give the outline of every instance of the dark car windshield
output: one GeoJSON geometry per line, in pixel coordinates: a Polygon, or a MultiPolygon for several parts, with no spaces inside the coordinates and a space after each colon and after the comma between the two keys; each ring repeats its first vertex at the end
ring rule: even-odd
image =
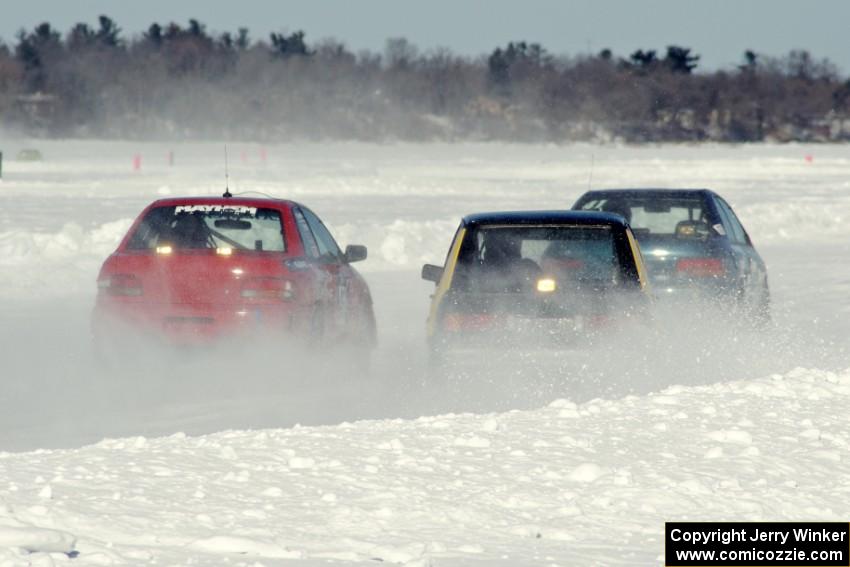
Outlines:
{"type": "Polygon", "coordinates": [[[648,235],[696,237],[708,235],[710,225],[702,197],[698,195],[690,197],[672,197],[653,195],[615,195],[588,199],[579,206],[581,210],[610,212],[623,216],[630,224],[636,236],[640,237],[648,235]]]}
{"type": "Polygon", "coordinates": [[[128,248],[134,250],[148,250],[167,245],[177,250],[187,249],[228,248],[258,251],[282,252],[286,249],[279,210],[244,206],[201,205],[184,205],[157,207],[147,213],[130,239],[128,248]]]}
{"type": "Polygon", "coordinates": [[[559,289],[564,290],[578,284],[592,282],[596,285],[611,286],[619,281],[620,267],[612,230],[605,226],[582,226],[566,225],[544,226],[480,226],[468,234],[461,249],[453,285],[455,289],[474,292],[520,292],[534,289],[535,284],[543,277],[555,280],[559,289]]]}

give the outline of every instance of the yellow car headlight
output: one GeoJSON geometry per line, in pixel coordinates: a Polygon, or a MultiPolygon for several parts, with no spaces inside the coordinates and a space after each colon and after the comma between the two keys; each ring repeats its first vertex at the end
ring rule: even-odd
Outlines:
{"type": "Polygon", "coordinates": [[[557,285],[555,279],[551,278],[542,278],[537,280],[536,288],[538,292],[545,293],[550,293],[556,291],[557,285]]]}

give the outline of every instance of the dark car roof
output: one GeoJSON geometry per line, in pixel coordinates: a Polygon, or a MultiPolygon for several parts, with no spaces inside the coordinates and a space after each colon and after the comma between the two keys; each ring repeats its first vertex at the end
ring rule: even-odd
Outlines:
{"type": "Polygon", "coordinates": [[[491,224],[509,224],[524,225],[547,224],[605,225],[626,226],[625,220],[619,215],[609,213],[593,211],[549,210],[541,210],[537,211],[519,211],[478,213],[465,216],[462,220],[462,225],[467,227],[491,224]]]}
{"type": "Polygon", "coordinates": [[[703,188],[618,188],[614,189],[597,189],[589,191],[582,195],[578,200],[585,200],[593,198],[617,197],[660,198],[684,198],[696,195],[704,197],[711,195],[716,195],[715,191],[703,188]]]}

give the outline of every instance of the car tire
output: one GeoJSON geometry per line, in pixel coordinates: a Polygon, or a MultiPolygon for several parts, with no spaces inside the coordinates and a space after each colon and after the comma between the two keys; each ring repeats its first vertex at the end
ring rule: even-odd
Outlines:
{"type": "Polygon", "coordinates": [[[349,350],[351,362],[355,368],[362,376],[366,377],[370,376],[372,352],[376,345],[376,329],[374,315],[370,306],[363,306],[350,329],[347,341],[347,347],[349,350]]]}
{"type": "Polygon", "coordinates": [[[316,303],[314,306],[310,315],[308,338],[312,346],[319,346],[324,339],[325,329],[324,309],[322,303],[316,303]]]}
{"type": "Polygon", "coordinates": [[[103,372],[110,372],[116,370],[117,366],[115,353],[104,343],[104,339],[96,337],[92,339],[91,348],[91,355],[96,369],[103,372]]]}
{"type": "Polygon", "coordinates": [[[769,289],[765,281],[757,304],[753,306],[751,315],[753,323],[757,328],[762,329],[768,326],[772,322],[771,311],[771,305],[769,289]]]}
{"type": "Polygon", "coordinates": [[[350,358],[354,369],[360,377],[367,378],[371,376],[371,348],[360,345],[352,349],[350,358]]]}
{"type": "Polygon", "coordinates": [[[769,325],[771,321],[770,312],[770,300],[769,291],[765,282],[762,287],[762,291],[757,298],[753,298],[752,295],[747,293],[743,285],[738,290],[736,293],[738,312],[737,320],[745,325],[754,329],[762,329],[769,325]]]}
{"type": "Polygon", "coordinates": [[[91,354],[95,367],[100,373],[115,378],[120,376],[131,375],[138,372],[142,372],[151,365],[150,357],[146,357],[139,351],[140,343],[114,330],[110,335],[99,334],[92,337],[91,346],[91,354]]]}

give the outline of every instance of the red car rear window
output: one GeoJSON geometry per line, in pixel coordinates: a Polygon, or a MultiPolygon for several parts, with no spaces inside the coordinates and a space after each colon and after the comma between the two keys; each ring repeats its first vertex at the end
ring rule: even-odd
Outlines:
{"type": "Polygon", "coordinates": [[[147,213],[130,239],[128,250],[151,250],[161,246],[170,246],[175,249],[212,249],[226,247],[242,250],[284,252],[286,248],[280,212],[274,209],[243,206],[190,204],[154,208],[147,213]]]}

